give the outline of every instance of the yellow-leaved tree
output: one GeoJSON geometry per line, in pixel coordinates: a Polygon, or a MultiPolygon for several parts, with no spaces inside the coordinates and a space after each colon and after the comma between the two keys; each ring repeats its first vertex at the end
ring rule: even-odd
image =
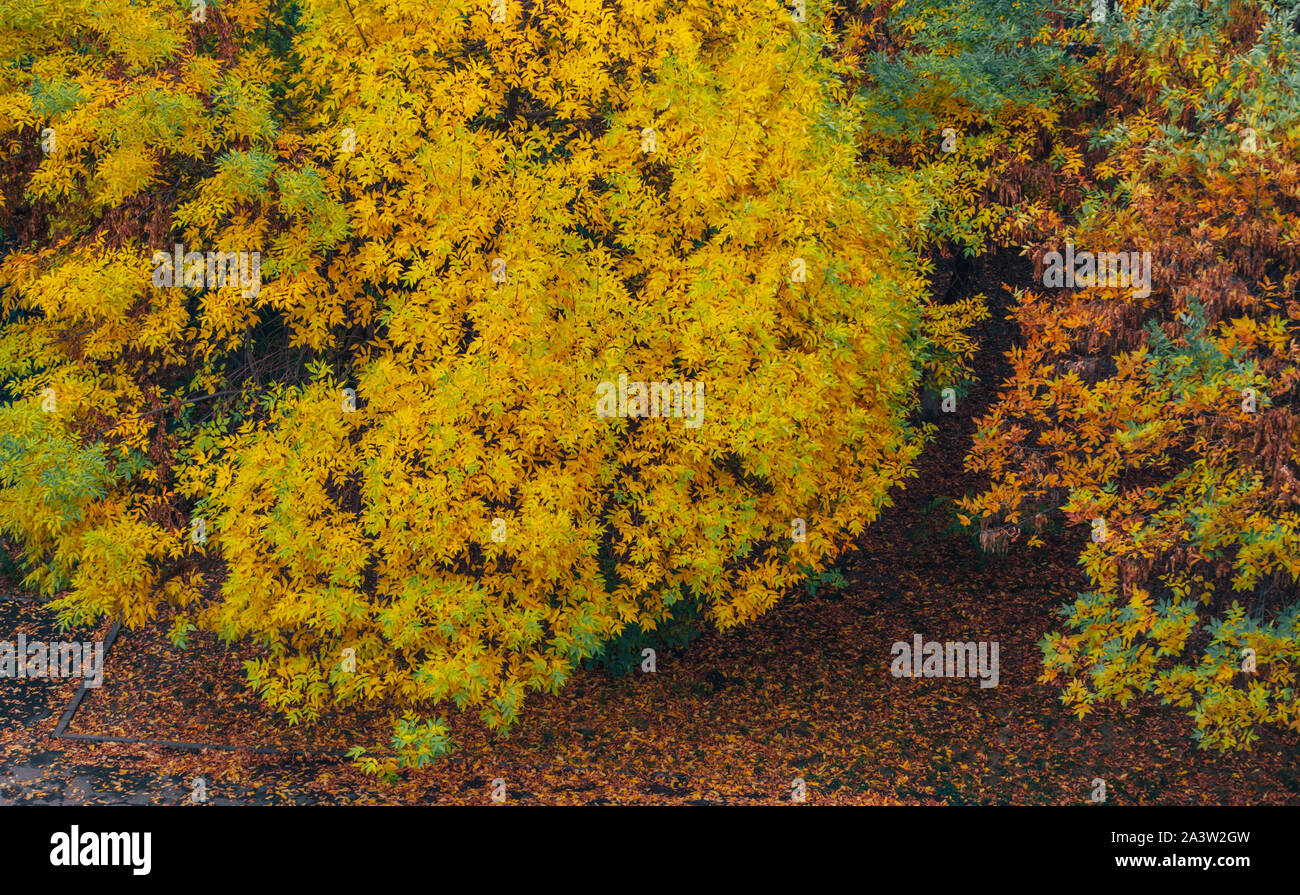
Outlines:
{"type": "Polygon", "coordinates": [[[0,354],[8,401],[0,416],[0,526],[23,544],[34,583],[56,594],[66,618],[167,619],[177,640],[197,626],[259,649],[246,665],[251,685],[292,720],[313,719],[330,706],[374,702],[394,711],[393,749],[361,758],[371,769],[423,764],[450,747],[442,705],[477,712],[491,729],[509,728],[529,691],[552,691],[629,624],[650,630],[688,603],[725,628],[769,610],[791,584],[822,571],[883,509],[890,489],[909,474],[923,434],[907,424],[927,350],[922,279],[905,239],[923,217],[926,198],[907,176],[861,176],[856,164],[858,110],[841,84],[817,3],[792,11],[774,0],[373,2],[207,3],[202,15],[171,2],[54,3],[66,17],[4,13],[5,215],[12,244],[1,269],[6,319],[0,354]],[[55,152],[40,147],[45,129],[59,135],[55,152]]]}

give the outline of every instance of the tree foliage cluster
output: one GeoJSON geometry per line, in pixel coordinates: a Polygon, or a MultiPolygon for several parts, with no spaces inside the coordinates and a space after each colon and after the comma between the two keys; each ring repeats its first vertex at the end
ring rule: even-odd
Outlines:
{"type": "Polygon", "coordinates": [[[989,489],[965,502],[993,545],[1024,530],[1031,546],[1054,516],[1079,526],[1087,535],[1080,559],[1092,588],[1063,609],[1065,627],[1044,639],[1044,680],[1060,682],[1065,700],[1082,717],[1101,699],[1124,703],[1143,692],[1190,712],[1201,745],[1222,749],[1248,747],[1264,726],[1300,727],[1295,674],[1300,666],[1300,478],[1300,424],[1295,407],[1300,339],[1300,6],[1292,2],[1162,2],[1130,4],[1090,28],[1097,51],[1085,63],[1094,94],[1086,117],[1060,138],[1087,153],[1077,173],[1081,197],[1063,226],[1030,247],[1041,271],[1045,252],[1077,249],[1151,252],[1151,291],[1105,285],[1026,290],[1015,297],[1020,339],[1011,356],[1014,374],[980,427],[967,464],[990,477],[989,489]]]}
{"type": "Polygon", "coordinates": [[[929,183],[905,170],[862,171],[857,161],[865,105],[849,84],[828,8],[797,15],[774,0],[455,0],[435,6],[398,0],[225,0],[192,6],[171,0],[45,0],[0,5],[0,176],[7,247],[0,270],[5,319],[0,338],[0,529],[21,548],[29,584],[53,596],[66,622],[113,616],[135,626],[163,621],[179,644],[196,628],[260,650],[246,665],[249,683],[292,722],[314,720],[335,706],[382,705],[394,714],[393,748],[361,755],[372,769],[423,765],[451,746],[446,711],[475,712],[492,731],[508,730],[531,692],[552,692],[626,630],[652,631],[686,606],[724,628],[764,613],[793,585],[820,574],[888,506],[890,489],[908,477],[926,433],[911,423],[918,380],[970,355],[962,318],[927,307],[924,265],[910,240],[932,200],[929,183]],[[610,419],[595,412],[598,387],[621,379],[703,385],[702,425],[635,413],[610,419]],[[179,252],[258,253],[258,282],[212,281],[185,263],[169,286],[157,264],[179,252]]]}

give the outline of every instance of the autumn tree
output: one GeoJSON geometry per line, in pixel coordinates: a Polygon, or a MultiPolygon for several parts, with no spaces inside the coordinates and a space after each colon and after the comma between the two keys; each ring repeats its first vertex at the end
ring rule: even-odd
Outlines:
{"type": "Polygon", "coordinates": [[[1300,514],[1300,425],[1293,407],[1300,355],[1300,97],[1295,74],[1300,52],[1296,3],[1198,3],[1164,0],[1139,7],[1126,3],[1103,23],[1087,24],[1100,48],[1088,66],[1105,114],[1079,128],[1094,153],[1077,219],[1031,249],[1046,287],[1019,294],[1015,314],[1023,339],[1010,356],[1015,374],[981,426],[968,465],[990,475],[990,489],[967,502],[990,544],[1006,543],[1007,532],[1024,530],[1035,545],[1055,518],[1083,529],[1081,560],[1092,587],[1064,609],[1065,628],[1044,638],[1045,680],[1061,682],[1064,700],[1082,717],[1103,699],[1125,703],[1145,692],[1190,712],[1200,744],[1221,749],[1248,747],[1265,726],[1300,728],[1295,680],[1300,661],[1300,514]],[[1089,275],[1064,285],[1043,268],[1075,250],[1149,253],[1150,277],[1144,282],[1118,282],[1089,275]]]}
{"type": "Polygon", "coordinates": [[[54,596],[66,621],[112,616],[137,625],[163,620],[179,644],[197,628],[249,646],[248,681],[293,722],[340,705],[381,704],[395,713],[392,750],[362,757],[370,768],[423,764],[450,747],[446,707],[477,713],[492,730],[511,726],[530,691],[555,691],[582,660],[631,624],[649,631],[686,603],[723,628],[768,611],[791,585],[820,572],[889,504],[888,490],[909,475],[924,434],[907,424],[920,371],[960,330],[926,318],[922,271],[907,239],[928,206],[925,184],[896,172],[864,175],[856,160],[863,110],[830,46],[832,18],[814,2],[793,10],[772,0],[575,2],[224,2],[113,2],[7,7],[3,16],[4,198],[10,250],[0,270],[7,321],[0,337],[0,373],[10,397],[0,414],[0,527],[22,546],[31,584],[54,596]]]}

